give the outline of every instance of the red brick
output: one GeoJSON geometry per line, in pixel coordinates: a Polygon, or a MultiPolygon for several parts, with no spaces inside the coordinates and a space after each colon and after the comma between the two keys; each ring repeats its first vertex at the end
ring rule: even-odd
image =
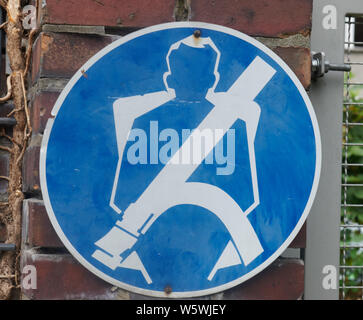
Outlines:
{"type": "Polygon", "coordinates": [[[58,24],[84,25],[107,26],[143,27],[167,22],[174,21],[173,15],[175,4],[175,0],[87,0],[80,1],[74,0],[62,0],[61,4],[59,0],[47,0],[46,5],[43,10],[43,23],[58,24]]]}
{"type": "Polygon", "coordinates": [[[25,235],[23,240],[25,244],[30,247],[37,247],[58,248],[63,247],[63,245],[50,222],[49,218],[44,205],[42,201],[33,199],[29,199],[24,201],[23,221],[23,230],[25,235]]]}
{"type": "Polygon", "coordinates": [[[22,288],[22,292],[27,298],[36,300],[75,299],[113,299],[116,294],[111,291],[112,286],[99,278],[80,265],[73,257],[67,254],[40,254],[29,251],[23,251],[21,259],[21,271],[26,264],[35,266],[37,274],[37,289],[26,289],[22,288]]]}
{"type": "Polygon", "coordinates": [[[59,96],[60,92],[41,91],[37,93],[31,105],[30,115],[33,132],[33,134],[43,133],[48,119],[50,118],[53,107],[56,101],[59,96]]]}
{"type": "MultiPolygon", "coordinates": [[[[66,254],[62,255],[40,254],[29,251],[23,251],[21,261],[21,270],[26,265],[31,265],[35,266],[37,273],[37,289],[22,289],[22,293],[28,298],[37,300],[42,299],[115,299],[117,295],[110,290],[112,286],[91,273],[82,266],[71,256],[66,254]]],[[[279,259],[266,269],[251,279],[239,285],[223,292],[223,299],[227,300],[231,299],[252,300],[256,299],[277,300],[295,300],[301,298],[304,290],[304,266],[301,260],[284,259],[279,259]]]]}
{"type": "Polygon", "coordinates": [[[218,24],[232,28],[253,36],[278,37],[283,37],[287,35],[299,33],[308,34],[311,28],[312,0],[261,0],[257,1],[245,0],[197,0],[192,2],[192,20],[218,24]]]}
{"type": "Polygon", "coordinates": [[[48,77],[69,78],[90,58],[99,51],[112,42],[111,37],[106,36],[63,33],[46,33],[42,32],[38,37],[34,45],[32,69],[32,81],[34,82],[40,77],[48,77]]]}
{"type": "MultiPolygon", "coordinates": [[[[195,0],[191,2],[192,14],[192,20],[224,25],[251,35],[257,36],[280,37],[288,34],[303,33],[309,33],[311,26],[312,0],[261,0],[257,1],[243,0],[195,0]]],[[[42,12],[42,23],[61,24],[136,27],[144,27],[161,23],[174,21],[173,15],[176,1],[168,0],[90,0],[79,1],[69,0],[63,0],[61,6],[58,0],[47,0],[42,12]]]]}
{"type": "Polygon", "coordinates": [[[311,82],[311,54],[309,49],[300,47],[297,48],[293,47],[278,47],[273,49],[274,52],[281,57],[294,72],[306,90],[310,86],[311,82]]]}
{"type": "Polygon", "coordinates": [[[305,222],[301,229],[297,235],[294,239],[289,246],[291,248],[305,248],[306,246],[306,224],[305,222]]]}
{"type": "Polygon", "coordinates": [[[295,300],[302,297],[304,290],[304,266],[302,260],[286,259],[279,259],[266,269],[251,279],[233,288],[228,290],[223,293],[223,299],[230,299],[253,300],[295,300]]]}
{"type": "MultiPolygon", "coordinates": [[[[112,41],[106,37],[73,34],[49,33],[42,33],[38,38],[35,45],[33,59],[32,78],[34,82],[40,77],[63,77],[67,78],[72,76],[88,59],[112,41]]],[[[279,55],[293,70],[305,88],[309,88],[311,76],[311,58],[309,49],[300,47],[278,47],[273,49],[275,53],[279,55]]]]}
{"type": "Polygon", "coordinates": [[[26,150],[23,162],[23,191],[29,193],[39,193],[40,189],[39,166],[40,146],[38,145],[33,146],[31,145],[26,150]]]}
{"type": "Polygon", "coordinates": [[[43,33],[41,33],[34,42],[32,50],[32,57],[31,72],[31,76],[32,82],[34,82],[38,79],[40,71],[41,63],[42,58],[44,54],[42,47],[45,48],[45,45],[42,45],[42,42],[44,42],[43,33]]]}

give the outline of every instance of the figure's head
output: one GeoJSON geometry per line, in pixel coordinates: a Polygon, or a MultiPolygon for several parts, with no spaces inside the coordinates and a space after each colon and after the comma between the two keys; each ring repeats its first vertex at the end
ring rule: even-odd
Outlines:
{"type": "Polygon", "coordinates": [[[175,91],[175,96],[181,99],[191,100],[204,98],[209,90],[214,91],[219,79],[219,75],[217,71],[220,57],[220,53],[210,38],[197,38],[191,36],[173,44],[170,48],[166,58],[169,71],[164,74],[164,82],[167,88],[175,91]]]}

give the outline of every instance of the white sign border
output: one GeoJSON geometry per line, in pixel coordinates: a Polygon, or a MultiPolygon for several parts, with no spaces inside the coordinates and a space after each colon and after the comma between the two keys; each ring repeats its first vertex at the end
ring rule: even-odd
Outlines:
{"type": "Polygon", "coordinates": [[[319,127],[313,107],[307,94],[304,88],[294,73],[280,57],[264,45],[253,38],[233,29],[227,27],[206,23],[205,22],[174,22],[156,25],[139,30],[129,34],[115,41],[100,51],[91,58],[75,73],[61,93],[54,106],[51,114],[55,117],[59,111],[65,99],[75,84],[91,66],[104,56],[117,47],[131,40],[146,34],[162,30],[178,28],[202,28],[222,32],[246,41],[259,49],[269,56],[286,72],[297,88],[303,99],[307,107],[312,123],[315,136],[316,150],[316,163],[314,179],[310,195],[303,213],[294,229],[282,245],[265,261],[253,270],[239,278],[222,285],[208,289],[195,291],[179,292],[172,292],[169,294],[159,291],[143,289],[124,283],[115,279],[100,271],[82,257],[69,241],[63,232],[55,216],[48,193],[46,177],[46,161],[47,147],[50,135],[55,118],[50,118],[47,123],[43,137],[40,154],[40,181],[43,198],[47,213],[54,228],[57,234],[65,246],[69,251],[83,266],[96,275],[106,281],[118,287],[138,294],[164,298],[189,298],[213,294],[222,291],[229,289],[253,277],[263,270],[279,257],[285,250],[296,236],[303,225],[312,206],[317,191],[321,169],[321,143],[319,127]]]}

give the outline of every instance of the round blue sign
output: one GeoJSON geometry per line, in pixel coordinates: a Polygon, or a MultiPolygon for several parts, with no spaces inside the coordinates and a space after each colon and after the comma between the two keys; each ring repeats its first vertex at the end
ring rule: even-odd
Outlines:
{"type": "Polygon", "coordinates": [[[313,109],[304,89],[294,74],[278,56],[256,40],[229,28],[197,22],[181,22],[159,25],[138,31],[121,38],[105,48],[93,57],[75,74],[57,100],[43,138],[40,167],[43,198],[51,221],[57,233],[67,248],[82,265],[106,281],[133,292],[160,297],[191,297],[209,294],[230,288],[250,278],[265,268],[283,252],[294,238],[303,224],[311,207],[317,188],[320,173],[321,157],[319,129],[313,109]]]}

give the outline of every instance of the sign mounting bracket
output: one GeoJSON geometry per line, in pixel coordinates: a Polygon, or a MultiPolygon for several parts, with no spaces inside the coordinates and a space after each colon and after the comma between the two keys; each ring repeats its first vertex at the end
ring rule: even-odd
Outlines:
{"type": "Polygon", "coordinates": [[[324,52],[313,52],[312,50],[311,54],[312,58],[311,60],[312,66],[312,79],[315,79],[324,76],[327,72],[331,71],[335,71],[348,72],[351,70],[351,66],[346,64],[338,64],[330,63],[326,58],[326,56],[324,52]]]}

